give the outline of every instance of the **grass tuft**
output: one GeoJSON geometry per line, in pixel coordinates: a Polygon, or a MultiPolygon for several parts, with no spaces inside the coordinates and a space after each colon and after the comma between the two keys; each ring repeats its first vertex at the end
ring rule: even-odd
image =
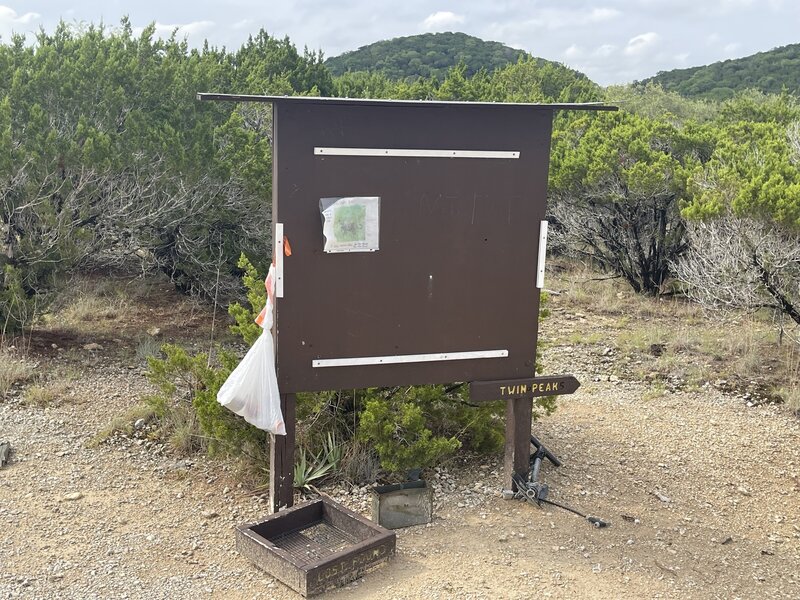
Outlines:
{"type": "Polygon", "coordinates": [[[99,322],[120,319],[129,308],[129,302],[124,297],[89,294],[79,296],[62,310],[58,318],[65,324],[74,326],[83,323],[99,322]]]}
{"type": "Polygon", "coordinates": [[[30,381],[34,377],[35,371],[34,365],[22,358],[17,357],[4,350],[0,350],[0,399],[4,398],[11,390],[16,385],[30,381]]]}
{"type": "Polygon", "coordinates": [[[61,404],[65,400],[67,395],[70,390],[70,384],[61,381],[47,383],[43,385],[34,385],[27,388],[23,396],[23,402],[27,405],[42,408],[55,404],[61,404]]]}
{"type": "Polygon", "coordinates": [[[116,417],[104,428],[97,433],[88,444],[93,447],[102,444],[117,433],[123,433],[130,436],[134,430],[134,425],[139,419],[143,419],[147,422],[155,418],[156,412],[153,406],[146,403],[141,403],[134,406],[121,415],[116,417]]]}
{"type": "Polygon", "coordinates": [[[142,336],[139,340],[136,347],[136,359],[146,362],[149,357],[157,356],[161,356],[161,346],[163,342],[160,341],[154,337],[149,335],[145,336],[142,336]]]}

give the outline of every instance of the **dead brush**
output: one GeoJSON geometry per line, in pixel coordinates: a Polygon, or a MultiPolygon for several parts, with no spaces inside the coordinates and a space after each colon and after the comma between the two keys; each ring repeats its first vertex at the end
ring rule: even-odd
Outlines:
{"type": "Polygon", "coordinates": [[[4,398],[11,390],[16,385],[30,381],[34,377],[35,371],[35,366],[29,361],[23,358],[18,357],[5,350],[0,350],[0,400],[4,398]]]}
{"type": "Polygon", "coordinates": [[[784,329],[775,327],[774,315],[765,311],[712,311],[680,296],[649,297],[635,294],[623,281],[592,272],[583,266],[567,265],[551,274],[549,286],[558,292],[554,297],[554,313],[562,312],[568,325],[563,334],[556,329],[554,335],[561,344],[585,345],[591,342],[617,348],[625,360],[631,360],[631,370],[635,377],[681,380],[685,385],[697,387],[720,380],[757,385],[782,397],[787,407],[796,410],[800,400],[800,367],[794,367],[790,354],[800,354],[798,343],[784,329]],[[575,324],[576,313],[584,321],[590,325],[575,324]]]}
{"type": "Polygon", "coordinates": [[[788,375],[785,385],[779,387],[776,394],[783,402],[786,407],[794,413],[800,416],[800,344],[795,341],[791,341],[783,347],[786,347],[782,359],[782,364],[788,375]]]}
{"type": "Polygon", "coordinates": [[[356,439],[352,439],[346,444],[339,468],[339,472],[343,478],[352,484],[374,483],[377,479],[380,471],[380,463],[373,449],[368,445],[356,439]]]}
{"type": "Polygon", "coordinates": [[[59,318],[63,323],[75,326],[83,323],[108,321],[117,319],[122,316],[129,307],[128,301],[121,297],[105,297],[87,294],[76,298],[60,312],[59,318]]]}
{"type": "Polygon", "coordinates": [[[68,398],[71,387],[67,382],[59,381],[53,381],[40,385],[33,385],[27,388],[23,396],[23,403],[27,405],[43,408],[53,405],[58,405],[64,403],[68,398]]]}

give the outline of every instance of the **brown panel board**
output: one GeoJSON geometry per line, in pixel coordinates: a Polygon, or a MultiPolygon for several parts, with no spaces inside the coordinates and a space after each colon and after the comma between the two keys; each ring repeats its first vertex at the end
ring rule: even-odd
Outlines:
{"type": "Polygon", "coordinates": [[[274,142],[273,221],[282,223],[293,252],[284,262],[284,296],[276,301],[277,369],[281,392],[289,392],[481,380],[519,379],[534,376],[539,291],[535,286],[539,225],[545,214],[552,109],[505,105],[316,102],[288,101],[274,103],[274,142]],[[369,253],[325,254],[319,199],[340,196],[380,196],[380,250],[369,253]],[[519,151],[519,159],[315,156],[314,147],[378,148],[519,151]],[[508,350],[508,357],[404,364],[313,368],[312,360],[472,351],[508,350]]]}

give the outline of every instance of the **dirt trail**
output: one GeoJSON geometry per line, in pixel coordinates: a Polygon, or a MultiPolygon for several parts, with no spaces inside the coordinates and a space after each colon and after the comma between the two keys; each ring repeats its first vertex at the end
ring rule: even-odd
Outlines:
{"type": "MultiPolygon", "coordinates": [[[[562,400],[558,411],[535,425],[535,433],[563,460],[563,468],[544,467],[552,498],[612,521],[612,528],[597,530],[579,518],[557,509],[544,510],[500,498],[500,459],[449,465],[455,489],[436,498],[442,505],[433,524],[398,531],[398,553],[390,563],[354,584],[325,596],[331,598],[795,598],[800,597],[800,420],[775,406],[746,407],[744,401],[711,388],[693,392],[667,392],[654,399],[647,385],[633,381],[607,381],[608,363],[601,360],[601,348],[562,346],[548,348],[549,372],[574,372],[584,384],[576,395],[562,400]]],[[[265,501],[242,491],[224,465],[203,459],[186,460],[137,444],[86,446],[92,436],[148,389],[140,370],[85,352],[87,360],[67,402],[46,408],[26,407],[17,395],[0,404],[0,439],[9,439],[15,448],[12,463],[0,471],[0,598],[298,598],[293,592],[252,567],[234,551],[233,526],[266,515],[265,501]]],[[[41,357],[42,369],[58,357],[41,357]]],[[[361,507],[354,495],[350,506],[361,507]]]]}

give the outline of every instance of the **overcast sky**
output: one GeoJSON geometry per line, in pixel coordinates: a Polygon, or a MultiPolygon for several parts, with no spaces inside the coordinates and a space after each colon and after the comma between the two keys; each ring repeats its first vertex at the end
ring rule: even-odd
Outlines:
{"type": "Polygon", "coordinates": [[[382,39],[438,31],[460,31],[528,51],[536,56],[561,62],[583,72],[600,84],[622,83],[647,77],[663,70],[711,63],[722,59],[738,57],[800,41],[800,0],[472,0],[450,1],[393,0],[214,0],[156,0],[90,2],[86,0],[0,0],[0,36],[6,41],[11,31],[29,34],[43,27],[50,32],[58,21],[116,24],[126,14],[137,29],[155,21],[158,33],[166,37],[176,26],[192,45],[199,45],[207,38],[213,45],[237,48],[251,34],[264,27],[272,36],[287,36],[300,48],[320,49],[329,57],[382,39]]]}

